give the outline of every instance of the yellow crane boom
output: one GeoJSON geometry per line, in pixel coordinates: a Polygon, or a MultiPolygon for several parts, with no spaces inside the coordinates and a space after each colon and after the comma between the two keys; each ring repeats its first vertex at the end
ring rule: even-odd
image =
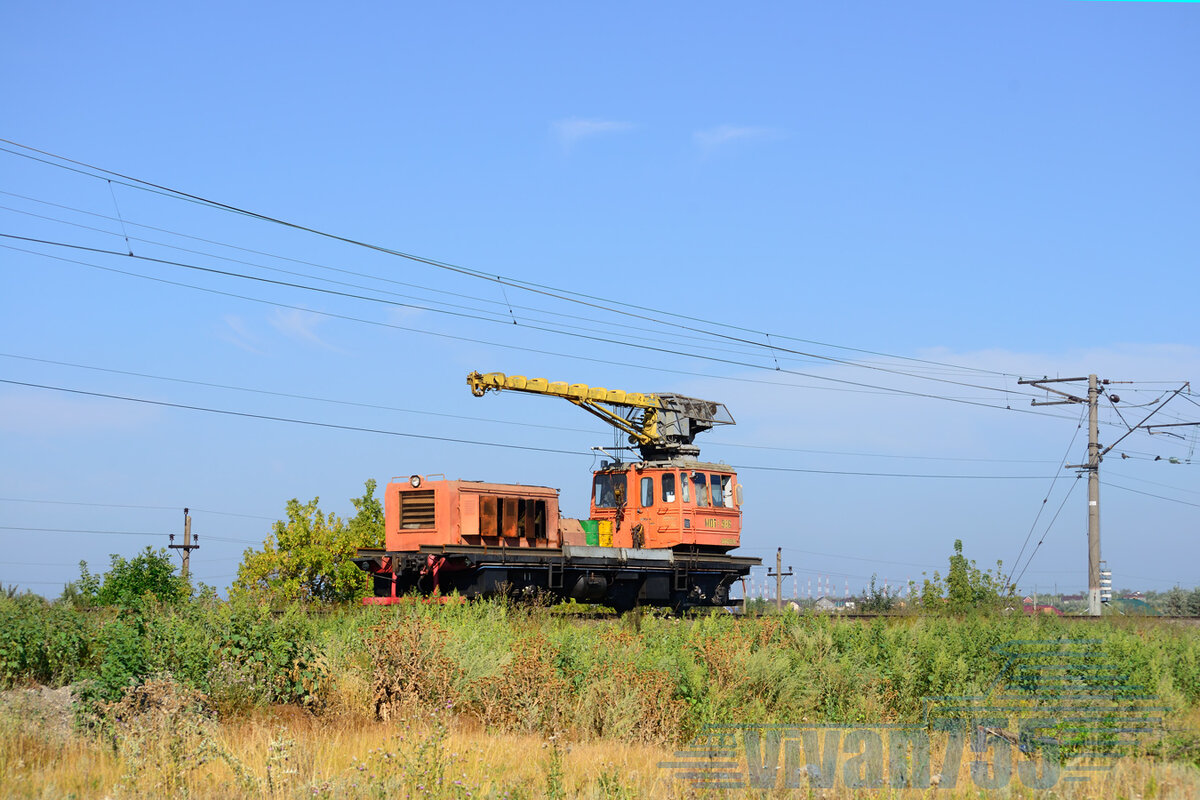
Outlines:
{"type": "Polygon", "coordinates": [[[561,397],[627,433],[636,444],[645,445],[654,442],[658,437],[657,423],[658,411],[663,407],[657,395],[594,387],[580,383],[552,382],[542,378],[532,378],[495,372],[483,374],[473,371],[466,378],[474,396],[481,397],[488,391],[507,390],[561,397]],[[641,419],[635,421],[612,410],[606,406],[642,410],[641,419]]]}
{"type": "Polygon", "coordinates": [[[594,415],[629,435],[631,443],[638,445],[645,460],[668,458],[676,456],[695,457],[700,450],[691,443],[696,434],[710,429],[717,424],[734,424],[724,404],[673,394],[628,392],[578,383],[552,382],[542,378],[530,378],[496,372],[486,373],[472,372],[466,378],[474,396],[481,397],[487,392],[506,390],[560,397],[594,415]]]}

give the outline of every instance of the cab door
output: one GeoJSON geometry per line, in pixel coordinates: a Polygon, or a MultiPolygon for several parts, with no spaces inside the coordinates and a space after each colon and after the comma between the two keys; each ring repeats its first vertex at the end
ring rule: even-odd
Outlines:
{"type": "Polygon", "coordinates": [[[653,546],[656,539],[658,522],[656,511],[657,486],[656,473],[642,472],[633,474],[636,479],[636,505],[630,527],[631,535],[631,543],[633,547],[642,547],[653,546]]]}
{"type": "Polygon", "coordinates": [[[655,475],[657,492],[656,498],[654,534],[651,546],[662,548],[673,547],[681,543],[681,539],[683,507],[678,473],[671,471],[662,471],[655,475]]]}

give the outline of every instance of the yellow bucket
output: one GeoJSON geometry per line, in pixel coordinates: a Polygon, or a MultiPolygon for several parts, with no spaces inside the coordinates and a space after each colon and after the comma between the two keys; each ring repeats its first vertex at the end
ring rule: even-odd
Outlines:
{"type": "Polygon", "coordinates": [[[612,520],[600,520],[598,526],[598,538],[599,546],[605,547],[609,547],[613,546],[613,541],[612,520]]]}

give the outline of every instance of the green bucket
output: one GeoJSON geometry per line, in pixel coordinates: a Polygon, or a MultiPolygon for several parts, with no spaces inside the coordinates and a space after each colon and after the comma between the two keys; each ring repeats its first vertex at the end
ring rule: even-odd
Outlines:
{"type": "Polygon", "coordinates": [[[585,543],[589,546],[599,546],[599,520],[580,520],[585,536],[585,543]]]}

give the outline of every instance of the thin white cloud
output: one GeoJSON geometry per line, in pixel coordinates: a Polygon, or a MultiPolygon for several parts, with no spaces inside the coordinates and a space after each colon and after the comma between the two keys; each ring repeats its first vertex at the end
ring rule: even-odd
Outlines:
{"type": "Polygon", "coordinates": [[[693,137],[696,144],[707,153],[734,142],[743,141],[759,141],[777,139],[783,135],[779,130],[769,127],[727,125],[728,124],[694,132],[693,137]]]}
{"type": "Polygon", "coordinates": [[[257,337],[240,317],[233,315],[224,315],[223,320],[225,327],[218,330],[216,334],[218,338],[239,348],[258,355],[264,354],[257,337]]]}
{"type": "Polygon", "coordinates": [[[564,148],[569,150],[581,140],[594,137],[628,132],[636,127],[633,123],[613,120],[574,118],[553,121],[552,127],[554,134],[564,148]]]}
{"type": "Polygon", "coordinates": [[[323,320],[321,316],[310,312],[294,309],[285,310],[277,308],[269,319],[270,324],[278,331],[286,336],[301,341],[310,343],[329,350],[338,349],[324,340],[317,334],[317,328],[323,320]]]}

